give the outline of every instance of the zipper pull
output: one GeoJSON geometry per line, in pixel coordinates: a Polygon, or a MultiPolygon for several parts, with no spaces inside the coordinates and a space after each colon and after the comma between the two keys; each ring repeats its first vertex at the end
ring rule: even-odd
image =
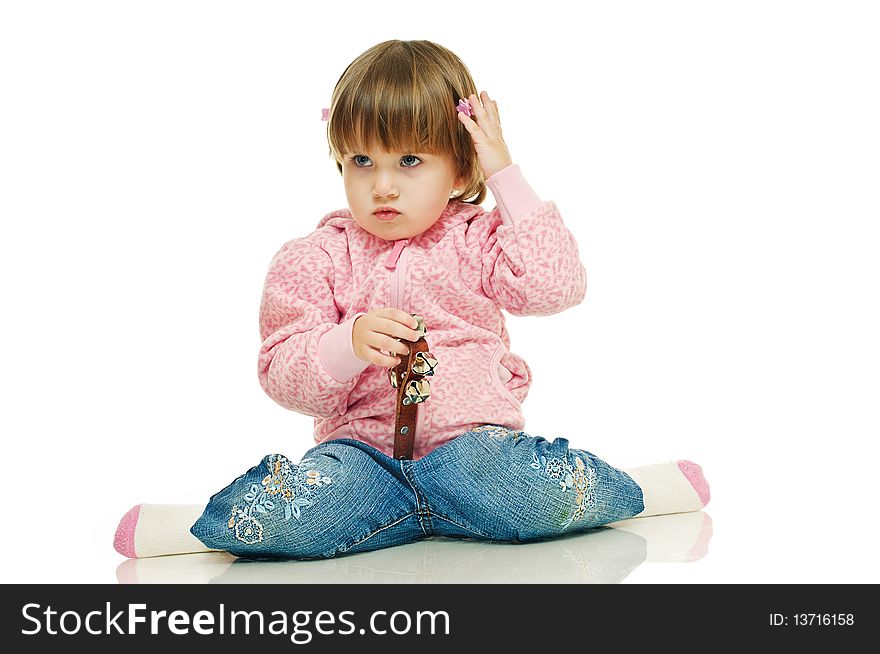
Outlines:
{"type": "Polygon", "coordinates": [[[390,251],[385,263],[385,267],[391,270],[395,269],[400,256],[404,248],[408,243],[409,239],[402,239],[395,242],[392,250],[390,251]]]}

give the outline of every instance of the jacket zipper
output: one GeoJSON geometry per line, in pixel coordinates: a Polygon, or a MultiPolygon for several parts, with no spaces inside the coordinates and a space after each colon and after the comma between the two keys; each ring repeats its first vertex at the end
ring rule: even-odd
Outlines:
{"type": "Polygon", "coordinates": [[[405,248],[408,243],[408,238],[395,242],[394,246],[386,260],[385,266],[393,271],[391,282],[391,302],[396,308],[403,309],[402,305],[405,276],[405,269],[404,260],[405,248]]]}

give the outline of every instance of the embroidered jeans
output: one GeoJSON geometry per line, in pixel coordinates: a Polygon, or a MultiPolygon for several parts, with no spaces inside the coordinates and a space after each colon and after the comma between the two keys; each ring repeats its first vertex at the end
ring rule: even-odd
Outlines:
{"type": "Polygon", "coordinates": [[[210,498],[209,503],[190,531],[207,546],[247,558],[314,559],[383,548],[437,536],[483,540],[524,542],[578,532],[637,515],[644,509],[642,491],[631,477],[584,450],[569,449],[567,439],[557,437],[554,441],[493,425],[484,425],[457,437],[417,460],[397,461],[365,443],[351,439],[327,440],[308,451],[298,465],[279,454],[270,455],[210,498]]]}

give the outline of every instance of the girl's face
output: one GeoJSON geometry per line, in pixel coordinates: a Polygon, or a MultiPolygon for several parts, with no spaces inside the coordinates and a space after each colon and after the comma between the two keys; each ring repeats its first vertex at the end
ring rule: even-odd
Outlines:
{"type": "Polygon", "coordinates": [[[435,223],[447,205],[452,190],[460,186],[449,155],[412,152],[388,152],[373,149],[347,153],[343,157],[343,179],[349,208],[355,221],[368,232],[385,240],[409,239],[425,231],[435,223]],[[386,213],[379,210],[391,208],[386,213]]]}

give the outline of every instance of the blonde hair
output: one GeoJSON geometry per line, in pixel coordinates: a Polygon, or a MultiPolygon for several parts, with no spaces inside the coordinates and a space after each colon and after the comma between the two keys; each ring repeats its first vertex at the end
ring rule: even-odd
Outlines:
{"type": "Polygon", "coordinates": [[[457,176],[466,181],[455,197],[464,202],[479,204],[486,196],[485,180],[469,132],[458,122],[456,106],[459,100],[477,92],[469,71],[460,59],[446,48],[426,40],[412,41],[390,40],[375,45],[357,57],[345,70],[334,88],[328,119],[327,133],[330,152],[341,174],[344,154],[376,146],[385,151],[421,152],[450,155],[457,176]]]}

